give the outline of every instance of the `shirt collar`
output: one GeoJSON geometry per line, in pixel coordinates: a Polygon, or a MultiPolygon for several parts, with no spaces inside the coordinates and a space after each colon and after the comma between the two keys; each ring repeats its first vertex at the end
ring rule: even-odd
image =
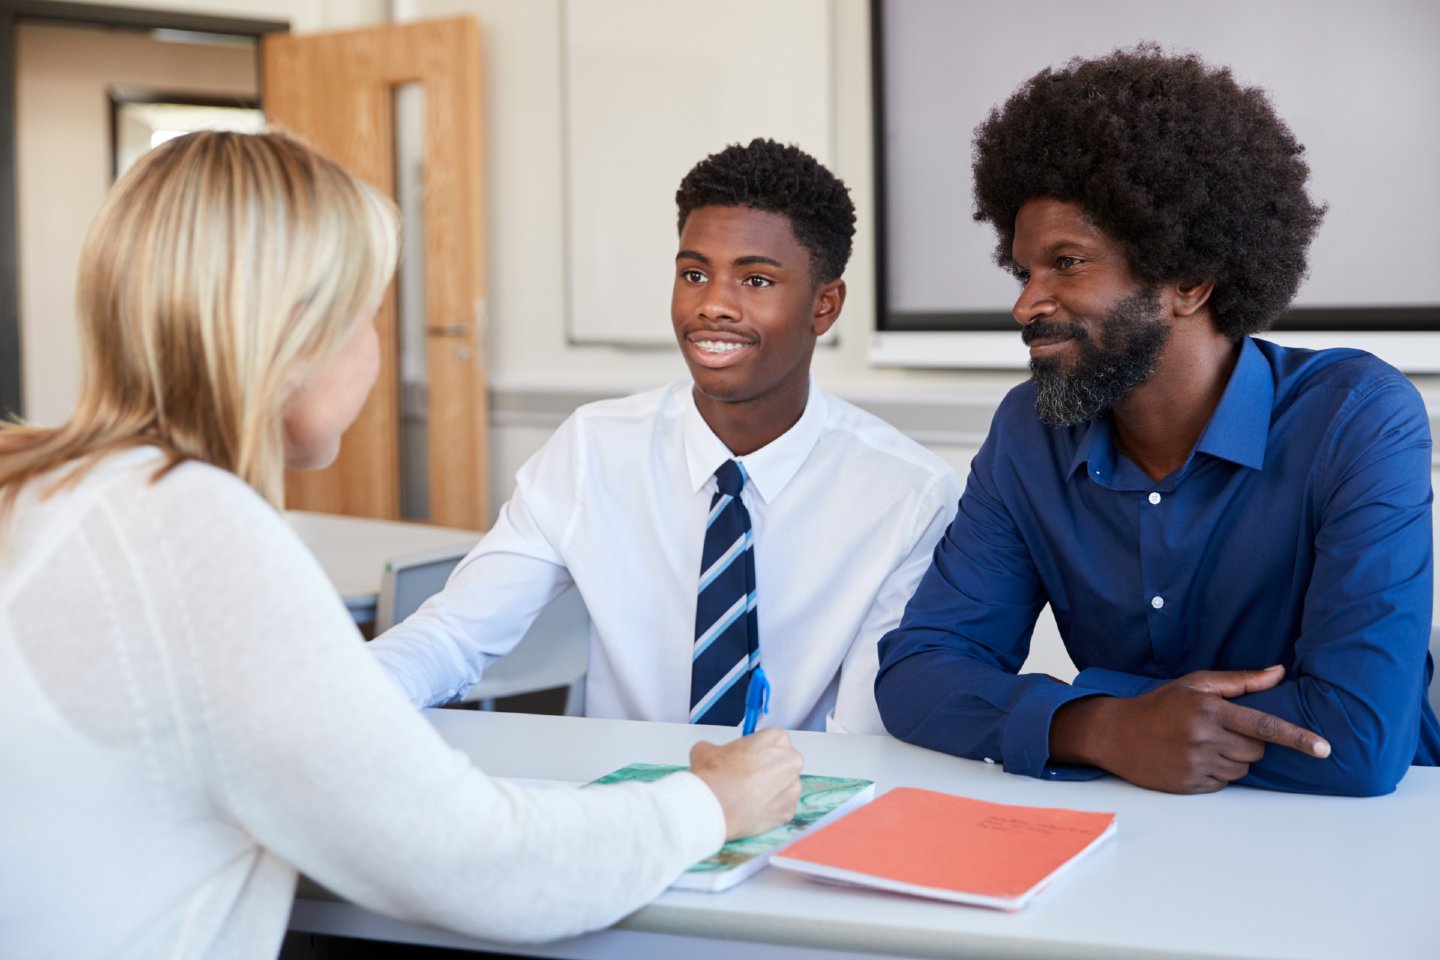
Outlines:
{"type": "Polygon", "coordinates": [[[786,432],[762,448],[742,457],[736,457],[712,431],[695,406],[692,389],[687,392],[683,417],[683,433],[687,466],[692,489],[698,492],[726,459],[737,459],[743,464],[750,483],[764,503],[772,502],[792,479],[817,443],[827,418],[827,406],[824,395],[811,379],[805,408],[799,420],[786,432]]]}
{"type": "Polygon", "coordinates": [[[1219,404],[1196,445],[1195,450],[1254,469],[1263,468],[1274,403],[1275,385],[1270,364],[1248,335],[1242,342],[1240,355],[1219,404]]]}
{"type": "MultiPolygon", "coordinates": [[[[1250,337],[1246,337],[1242,343],[1240,355],[1218,405],[1191,454],[1203,453],[1255,469],[1263,467],[1276,386],[1269,363],[1250,337]]],[[[1083,466],[1088,464],[1091,476],[1108,485],[1116,470],[1116,455],[1111,432],[1111,418],[1108,413],[1098,417],[1085,426],[1070,462],[1067,477],[1072,477],[1083,466]]]]}
{"type": "Polygon", "coordinates": [[[1071,477],[1084,466],[1088,464],[1092,466],[1091,473],[1108,478],[1113,472],[1113,449],[1111,443],[1110,416],[1107,412],[1089,422],[1084,428],[1071,460],[1066,476],[1071,477]]]}

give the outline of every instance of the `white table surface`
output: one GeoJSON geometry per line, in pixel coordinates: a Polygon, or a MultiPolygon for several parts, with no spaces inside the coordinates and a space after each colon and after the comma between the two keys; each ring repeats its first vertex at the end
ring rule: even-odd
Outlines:
{"type": "MultiPolygon", "coordinates": [[[[1145,791],[1112,778],[1082,783],[1043,782],[883,738],[799,733],[794,740],[806,758],[806,772],[874,778],[880,792],[906,784],[1003,802],[1117,812],[1117,833],[1045,890],[1023,912],[1011,914],[820,883],[772,868],[724,894],[668,892],[609,931],[532,948],[488,944],[383,918],[303,884],[291,920],[291,929],[558,957],[683,957],[689,959],[841,956],[1129,958],[1133,957],[1366,958],[1440,957],[1440,768],[1413,768],[1392,796],[1367,799],[1297,796],[1236,787],[1208,796],[1180,797],[1145,791]]],[[[492,775],[587,781],[633,761],[685,763],[689,745],[707,732],[686,725],[436,710],[426,713],[439,732],[492,775]]]]}
{"type": "Polygon", "coordinates": [[[459,546],[468,549],[480,540],[482,533],[412,522],[389,521],[301,511],[286,511],[285,519],[316,557],[343,599],[359,621],[368,611],[368,620],[372,618],[386,562],[392,558],[422,551],[459,546]]]}

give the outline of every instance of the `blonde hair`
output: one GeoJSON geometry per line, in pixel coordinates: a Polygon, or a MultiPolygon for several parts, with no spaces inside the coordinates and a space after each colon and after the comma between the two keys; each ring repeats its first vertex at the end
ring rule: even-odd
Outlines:
{"type": "Polygon", "coordinates": [[[234,473],[279,509],[283,504],[284,439],[281,413],[287,396],[376,310],[398,260],[398,220],[393,203],[296,139],[277,133],[200,132],[177,138],[145,154],[112,188],[86,234],[80,259],[76,301],[84,348],[85,386],[68,422],[52,430],[11,423],[0,428],[0,520],[11,509],[23,485],[57,468],[78,462],[46,495],[77,477],[106,454],[149,443],[169,455],[157,478],[187,459],[199,460],[234,473]]]}

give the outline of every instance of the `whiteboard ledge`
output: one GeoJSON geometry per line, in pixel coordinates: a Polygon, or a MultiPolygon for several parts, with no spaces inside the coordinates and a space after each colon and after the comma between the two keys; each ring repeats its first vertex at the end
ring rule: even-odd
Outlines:
{"type": "MultiPolygon", "coordinates": [[[[880,332],[872,336],[868,357],[870,366],[970,370],[1024,370],[1029,358],[1017,332],[924,332],[880,332]]],[[[1380,332],[1271,331],[1260,334],[1263,338],[1290,347],[1322,348],[1345,347],[1368,351],[1408,374],[1440,374],[1440,332],[1380,332]]]]}

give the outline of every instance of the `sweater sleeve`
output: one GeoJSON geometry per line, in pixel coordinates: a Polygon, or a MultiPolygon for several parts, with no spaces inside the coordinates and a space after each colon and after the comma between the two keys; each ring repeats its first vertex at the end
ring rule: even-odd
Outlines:
{"type": "Polygon", "coordinates": [[[338,894],[372,910],[480,937],[527,942],[571,935],[610,924],[659,894],[685,867],[714,851],[723,840],[723,814],[713,794],[692,774],[678,774],[658,783],[574,790],[519,786],[491,780],[440,738],[371,658],[321,569],[278,516],[237,481],[218,494],[184,489],[200,471],[182,470],[163,485],[170,494],[147,513],[160,560],[152,574],[177,578],[190,627],[164,639],[172,664],[174,710],[187,730],[191,760],[218,810],[258,843],[338,894]]]}

